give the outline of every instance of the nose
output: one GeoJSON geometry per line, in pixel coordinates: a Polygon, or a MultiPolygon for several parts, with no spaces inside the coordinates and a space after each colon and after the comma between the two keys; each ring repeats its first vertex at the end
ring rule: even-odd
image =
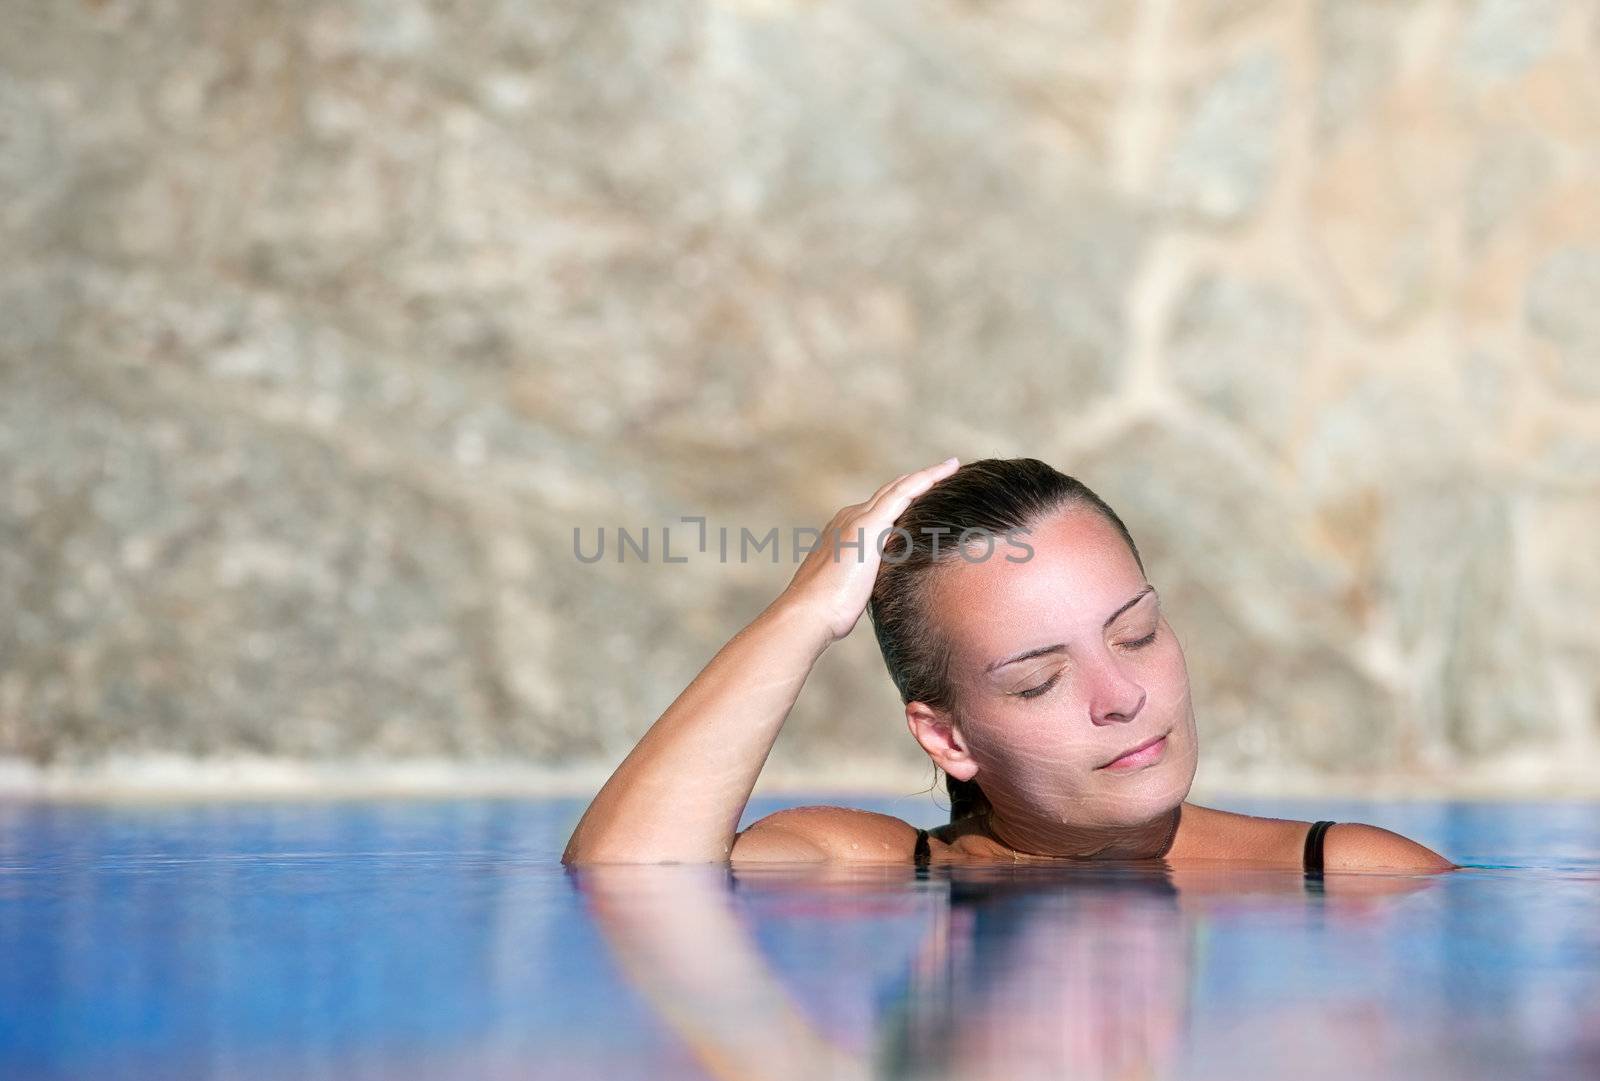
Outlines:
{"type": "Polygon", "coordinates": [[[1098,726],[1123,723],[1134,720],[1144,705],[1147,696],[1143,687],[1127,677],[1108,653],[1103,657],[1093,677],[1093,688],[1090,699],[1091,721],[1098,726]]]}

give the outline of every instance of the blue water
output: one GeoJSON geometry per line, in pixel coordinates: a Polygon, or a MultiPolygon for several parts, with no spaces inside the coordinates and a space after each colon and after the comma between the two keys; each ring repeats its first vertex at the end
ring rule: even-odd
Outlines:
{"type": "MultiPolygon", "coordinates": [[[[584,801],[467,800],[432,802],[237,803],[118,806],[0,803],[0,1079],[307,1078],[845,1077],[1600,1078],[1600,808],[1593,804],[1454,804],[1216,801],[1207,805],[1280,817],[1372,822],[1404,833],[1471,868],[1443,876],[1332,875],[1314,892],[1297,873],[1127,865],[998,868],[917,875],[911,867],[831,868],[628,867],[569,873],[557,859],[584,801]]],[[[837,799],[932,826],[940,812],[919,800],[837,799]]],[[[744,820],[802,801],[754,800],[744,820]]]]}

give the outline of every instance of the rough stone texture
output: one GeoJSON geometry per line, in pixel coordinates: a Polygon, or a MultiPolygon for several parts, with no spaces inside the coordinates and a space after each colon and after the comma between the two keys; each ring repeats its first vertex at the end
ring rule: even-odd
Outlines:
{"type": "Polygon", "coordinates": [[[1255,436],[1273,452],[1282,454],[1300,421],[1307,371],[1311,364],[1314,339],[1306,307],[1293,296],[1268,283],[1247,281],[1210,273],[1197,275],[1175,310],[1166,354],[1174,383],[1232,424],[1255,436]]]}
{"type": "MultiPolygon", "coordinates": [[[[718,561],[715,531],[817,525],[891,476],[945,456],[1038,455],[1085,479],[1124,514],[1185,642],[1205,747],[1201,785],[1258,789],[1593,786],[1600,770],[1600,322],[1600,13],[1581,0],[1083,2],[900,0],[201,4],[26,0],[10,5],[0,51],[0,759],[103,779],[142,761],[225,762],[509,764],[602,777],[724,642],[786,584],[794,560],[718,561]],[[684,514],[709,517],[711,551],[661,562],[661,527],[687,552],[684,514]],[[615,562],[616,528],[652,533],[653,560],[615,562]],[[597,565],[574,558],[573,529],[614,543],[597,565]]],[[[863,779],[928,775],[865,630],[826,654],[770,758],[769,773],[820,785],[865,762],[863,779]]]]}
{"type": "Polygon", "coordinates": [[[1502,223],[1515,220],[1516,213],[1524,208],[1548,180],[1553,168],[1552,156],[1544,141],[1523,130],[1513,128],[1501,133],[1490,133],[1477,150],[1471,163],[1464,209],[1466,217],[1466,240],[1471,249],[1476,250],[1493,237],[1502,223]]]}
{"type": "Polygon", "coordinates": [[[1281,58],[1270,52],[1257,52],[1232,64],[1195,95],[1164,170],[1165,204],[1205,221],[1228,223],[1240,221],[1257,208],[1267,189],[1277,156],[1284,90],[1281,58]]]}
{"type": "Polygon", "coordinates": [[[1526,314],[1529,331],[1555,345],[1560,361],[1555,373],[1558,387],[1577,394],[1600,397],[1600,306],[1594,302],[1600,295],[1600,249],[1566,248],[1555,251],[1539,263],[1529,279],[1526,296],[1526,314]]]}
{"type": "Polygon", "coordinates": [[[1401,37],[1410,20],[1423,16],[1426,5],[1379,0],[1317,0],[1315,12],[1317,78],[1314,120],[1320,136],[1336,136],[1351,119],[1365,112],[1382,89],[1395,83],[1399,66],[1401,37]]]}
{"type": "Polygon", "coordinates": [[[1497,80],[1522,74],[1548,54],[1556,43],[1568,5],[1561,0],[1476,0],[1470,7],[1465,24],[1461,27],[1459,64],[1466,75],[1485,80],[1497,80]]]}

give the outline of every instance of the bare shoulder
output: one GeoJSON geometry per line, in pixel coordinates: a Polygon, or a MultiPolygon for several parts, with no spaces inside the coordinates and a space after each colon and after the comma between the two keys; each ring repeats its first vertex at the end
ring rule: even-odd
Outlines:
{"type": "Polygon", "coordinates": [[[1308,824],[1211,808],[1187,802],[1183,806],[1179,829],[1167,858],[1174,860],[1194,859],[1276,864],[1299,864],[1299,845],[1308,824]]]}
{"type": "MultiPolygon", "coordinates": [[[[1301,867],[1310,822],[1228,812],[1186,803],[1179,836],[1172,853],[1173,858],[1240,859],[1301,867]]],[[[1323,867],[1328,871],[1438,872],[1454,869],[1457,865],[1430,849],[1393,831],[1359,822],[1336,822],[1323,834],[1323,867]]]]}
{"type": "Polygon", "coordinates": [[[1358,822],[1343,822],[1329,827],[1324,836],[1324,869],[1329,870],[1356,870],[1431,873],[1457,869],[1456,864],[1421,844],[1387,829],[1358,822]]]}
{"type": "Polygon", "coordinates": [[[730,862],[843,862],[910,863],[918,829],[893,816],[854,808],[826,805],[811,805],[780,810],[757,820],[735,835],[730,862]]]}

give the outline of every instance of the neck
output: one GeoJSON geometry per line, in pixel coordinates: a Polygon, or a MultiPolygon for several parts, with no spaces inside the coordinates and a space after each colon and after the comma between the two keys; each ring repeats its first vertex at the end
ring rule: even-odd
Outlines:
{"type": "Polygon", "coordinates": [[[1144,823],[1126,827],[1084,827],[1058,823],[1047,823],[1014,814],[1008,816],[1002,808],[991,808],[982,815],[984,829],[993,840],[1018,857],[1120,860],[1162,858],[1171,849],[1182,814],[1182,804],[1144,823]]]}

